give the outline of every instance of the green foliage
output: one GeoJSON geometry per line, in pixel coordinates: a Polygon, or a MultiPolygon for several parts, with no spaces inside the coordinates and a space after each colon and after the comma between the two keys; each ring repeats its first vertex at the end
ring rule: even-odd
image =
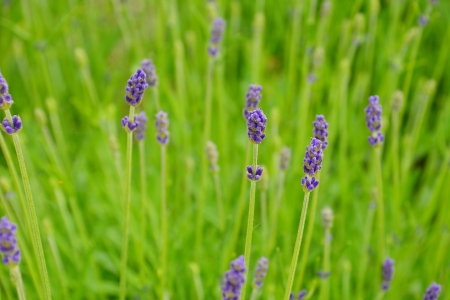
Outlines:
{"type": "MultiPolygon", "coordinates": [[[[325,151],[314,229],[303,282],[294,279],[294,292],[306,288],[316,300],[321,286],[317,274],[322,265],[324,231],[320,223],[320,210],[328,204],[335,212],[331,246],[330,299],[355,299],[362,255],[368,254],[363,299],[373,299],[380,289],[379,264],[376,260],[376,223],[372,226],[369,250],[363,243],[372,189],[377,187],[374,155],[368,140],[364,111],[369,95],[378,94],[383,108],[383,132],[386,139],[381,153],[385,211],[386,254],[395,260],[394,280],[384,299],[420,299],[433,280],[443,285],[442,299],[449,299],[450,262],[447,250],[450,245],[450,173],[450,83],[448,47],[450,43],[450,4],[442,0],[434,7],[426,1],[333,1],[328,17],[321,14],[324,1],[217,1],[218,12],[226,21],[225,37],[213,70],[211,129],[210,139],[218,146],[220,171],[218,175],[226,221],[225,231],[221,230],[213,174],[208,171],[206,184],[202,184],[205,149],[203,132],[208,60],[207,49],[211,19],[206,1],[37,0],[3,1],[0,5],[0,67],[14,101],[11,112],[20,115],[25,127],[20,133],[34,197],[52,291],[53,299],[110,299],[118,296],[123,214],[126,135],[119,122],[129,111],[124,99],[126,82],[144,57],[152,59],[157,67],[160,108],[169,113],[171,138],[167,150],[168,259],[166,285],[172,299],[220,299],[220,281],[231,260],[244,253],[249,184],[243,177],[252,157],[246,156],[247,136],[242,111],[248,84],[257,83],[264,87],[260,106],[268,117],[266,138],[259,147],[258,163],[266,166],[263,176],[268,176],[267,216],[261,216],[261,200],[266,192],[258,183],[249,281],[260,255],[270,258],[268,276],[263,284],[262,299],[282,299],[302,206],[302,161],[316,114],[324,114],[330,126],[329,146],[325,151]],[[284,144],[292,148],[292,162],[281,182],[278,168],[279,152],[284,144]],[[205,204],[201,247],[194,247],[199,216],[196,204],[202,196],[205,204]],[[280,181],[284,186],[276,230],[271,222],[280,181]],[[398,114],[390,108],[394,91],[401,90],[405,98],[398,114]],[[429,15],[430,23],[422,28],[417,21],[421,13],[429,15]],[[271,248],[263,231],[264,225],[275,244],[271,248]],[[236,220],[239,204],[245,208],[241,221],[236,220]],[[310,73],[318,78],[313,84],[307,80],[310,73]]],[[[145,145],[146,165],[140,166],[138,147],[134,147],[128,268],[128,298],[156,299],[160,296],[158,272],[161,268],[160,171],[160,148],[155,137],[156,130],[150,121],[145,145]],[[140,239],[141,194],[139,168],[146,168],[146,239],[140,239]],[[144,247],[145,264],[139,264],[139,247],[144,247]]],[[[10,170],[0,155],[1,213],[19,225],[19,242],[24,252],[21,269],[28,300],[42,295],[36,260],[26,227],[22,225],[24,215],[10,170]]],[[[5,267],[0,268],[0,298],[15,299],[15,291],[5,267]]],[[[156,114],[154,93],[148,89],[141,108],[151,117],[156,114]]],[[[14,154],[11,137],[3,135],[10,152],[14,154]]]]}

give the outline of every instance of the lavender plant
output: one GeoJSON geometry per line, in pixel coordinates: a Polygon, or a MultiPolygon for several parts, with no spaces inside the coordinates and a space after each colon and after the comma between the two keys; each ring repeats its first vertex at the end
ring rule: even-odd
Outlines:
{"type": "Polygon", "coordinates": [[[11,277],[13,283],[16,287],[18,295],[19,300],[25,300],[26,298],[25,291],[20,270],[19,265],[21,257],[16,234],[17,226],[11,222],[9,220],[7,217],[3,217],[0,221],[0,251],[3,257],[2,262],[9,268],[11,277]]]}
{"type": "Polygon", "coordinates": [[[158,79],[156,71],[156,68],[152,60],[146,59],[144,59],[141,63],[142,70],[145,72],[146,76],[146,81],[149,87],[153,89],[155,99],[156,109],[158,112],[160,109],[159,97],[158,90],[158,79]]]}
{"type": "Polygon", "coordinates": [[[244,256],[241,255],[236,259],[230,263],[230,270],[226,271],[223,283],[221,287],[222,295],[222,300],[232,300],[245,299],[240,297],[245,284],[247,267],[246,266],[244,256]]]}
{"type": "Polygon", "coordinates": [[[9,109],[13,103],[12,97],[9,93],[8,84],[0,72],[0,108],[4,110],[6,117],[3,121],[1,127],[7,134],[12,136],[16,153],[17,155],[27,202],[27,212],[26,216],[28,220],[27,224],[31,233],[32,243],[36,255],[37,255],[39,271],[44,292],[44,298],[47,300],[51,299],[51,293],[46,264],[40,236],[39,227],[30,184],[18,132],[23,126],[19,116],[12,116],[9,109]]]}
{"type": "Polygon", "coordinates": [[[164,299],[166,291],[167,271],[167,237],[168,233],[167,216],[166,189],[166,172],[167,167],[166,162],[166,148],[168,144],[169,140],[169,133],[168,128],[169,124],[168,115],[166,112],[160,111],[155,115],[155,123],[157,131],[157,140],[161,147],[161,216],[161,245],[162,243],[161,252],[161,298],[164,299]]]}
{"type": "Polygon", "coordinates": [[[145,89],[149,86],[146,82],[146,74],[142,69],[138,69],[127,82],[125,100],[130,106],[129,115],[124,117],[122,120],[122,126],[127,133],[126,165],[126,179],[124,201],[124,223],[122,239],[121,268],[120,266],[120,283],[119,298],[122,300],[126,298],[126,281],[127,269],[128,247],[128,235],[129,229],[131,190],[132,159],[133,133],[137,128],[139,124],[135,115],[135,107],[141,103],[145,89]]]}
{"type": "Polygon", "coordinates": [[[299,253],[301,245],[307,212],[310,193],[318,186],[319,182],[315,176],[321,170],[322,166],[323,153],[322,150],[322,144],[320,140],[313,137],[310,144],[306,149],[303,169],[306,175],[306,176],[302,178],[301,183],[305,194],[304,197],[298,231],[288,277],[287,283],[285,289],[284,299],[289,300],[290,295],[292,288],[299,253]]]}
{"type": "Polygon", "coordinates": [[[380,264],[383,259],[384,255],[384,238],[385,240],[384,231],[384,212],[383,189],[382,178],[381,155],[381,146],[384,140],[384,136],[381,132],[382,118],[382,108],[379,102],[379,96],[369,96],[369,105],[365,108],[366,118],[366,124],[371,134],[368,139],[369,143],[374,149],[374,159],[376,167],[377,189],[377,214],[378,236],[377,260],[380,264]]]}
{"type": "Polygon", "coordinates": [[[387,292],[389,289],[393,278],[394,268],[394,260],[387,258],[384,262],[382,266],[382,283],[381,288],[383,292],[387,292]]]}
{"type": "MultiPolygon", "coordinates": [[[[313,195],[311,203],[311,213],[306,226],[306,233],[304,246],[304,250],[301,256],[300,260],[300,264],[298,276],[298,282],[302,285],[303,281],[304,273],[306,269],[306,264],[310,247],[313,231],[319,193],[319,188],[317,187],[316,191],[313,195]]],[[[328,124],[323,115],[317,115],[316,119],[313,123],[313,134],[315,138],[321,141],[322,145],[322,150],[326,149],[328,145],[328,124]]],[[[316,175],[317,180],[320,181],[321,170],[319,170],[316,175]]]]}
{"type": "MultiPolygon", "coordinates": [[[[251,243],[252,239],[253,227],[255,204],[256,183],[261,177],[263,171],[261,167],[257,165],[258,149],[258,145],[262,142],[265,137],[265,133],[267,118],[261,109],[258,108],[250,113],[247,119],[247,135],[249,139],[253,144],[253,164],[247,167],[247,177],[251,182],[250,195],[248,219],[247,228],[245,248],[245,260],[249,266],[250,263],[251,243]]],[[[245,285],[244,283],[243,294],[243,299],[245,299],[245,285]]]]}
{"type": "Polygon", "coordinates": [[[252,293],[250,299],[253,300],[257,298],[258,293],[261,289],[263,284],[263,281],[267,274],[267,272],[269,265],[269,261],[266,257],[261,257],[258,262],[256,268],[253,283],[253,288],[252,293]]]}

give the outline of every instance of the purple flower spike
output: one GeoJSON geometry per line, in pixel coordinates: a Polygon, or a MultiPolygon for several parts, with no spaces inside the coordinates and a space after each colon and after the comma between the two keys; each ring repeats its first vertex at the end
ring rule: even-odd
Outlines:
{"type": "Polygon", "coordinates": [[[19,116],[15,115],[13,116],[12,117],[12,123],[10,122],[8,118],[4,118],[2,122],[2,130],[8,134],[13,134],[21,130],[22,128],[22,122],[19,116]]]}
{"type": "Polygon", "coordinates": [[[425,15],[421,14],[418,19],[418,21],[419,25],[423,27],[427,25],[428,25],[429,21],[429,17],[425,15]]]}
{"type": "Polygon", "coordinates": [[[247,178],[252,181],[259,181],[261,178],[263,170],[258,164],[256,170],[255,174],[253,171],[253,166],[251,165],[250,164],[247,168],[247,178]]]}
{"type": "Polygon", "coordinates": [[[20,251],[18,248],[16,233],[17,226],[11,222],[9,220],[7,217],[3,217],[0,221],[0,251],[3,256],[2,261],[6,266],[11,267],[18,264],[20,261],[20,251]]]}
{"type": "Polygon", "coordinates": [[[169,134],[168,127],[169,125],[168,114],[162,111],[160,111],[155,115],[156,121],[155,119],[155,124],[157,128],[157,138],[158,142],[162,145],[164,145],[168,144],[169,140],[169,134]]]}
{"type": "Polygon", "coordinates": [[[299,294],[298,296],[298,300],[303,300],[305,298],[306,294],[306,290],[302,290],[299,294]]]}
{"type": "Polygon", "coordinates": [[[250,113],[247,119],[248,137],[253,143],[258,144],[265,138],[265,131],[267,120],[267,118],[261,109],[258,108],[250,113]]]}
{"type": "Polygon", "coordinates": [[[328,139],[327,141],[328,135],[328,124],[325,119],[323,115],[317,115],[316,117],[316,121],[313,122],[314,130],[313,129],[314,136],[315,138],[320,140],[322,143],[322,150],[325,150],[328,145],[328,139]]]}
{"type": "Polygon", "coordinates": [[[132,123],[128,116],[126,116],[122,119],[121,124],[122,122],[122,127],[124,128],[126,132],[131,132],[135,130],[139,125],[138,121],[137,120],[136,116],[134,116],[134,120],[132,123]]]}
{"type": "Polygon", "coordinates": [[[140,141],[144,140],[145,136],[145,132],[147,128],[147,125],[148,119],[145,113],[146,112],[140,112],[135,118],[135,119],[137,123],[135,138],[140,141]]]}
{"type": "Polygon", "coordinates": [[[251,111],[255,110],[257,108],[262,97],[262,86],[253,84],[249,86],[249,89],[246,95],[246,104],[244,110],[244,118],[247,119],[251,111]]]}
{"type": "Polygon", "coordinates": [[[429,286],[423,299],[426,300],[437,300],[440,294],[441,290],[441,286],[438,284],[434,282],[429,286]]]}
{"type": "Polygon", "coordinates": [[[382,277],[383,281],[381,287],[383,291],[387,291],[390,287],[391,282],[393,278],[394,266],[394,260],[387,258],[384,262],[382,268],[382,277]]]}
{"type": "Polygon", "coordinates": [[[368,128],[371,132],[371,136],[369,138],[369,143],[373,146],[377,146],[383,144],[384,138],[380,131],[381,130],[382,118],[381,119],[382,109],[379,103],[379,96],[370,96],[369,99],[369,105],[365,108],[366,118],[366,123],[368,128]]]}
{"type": "Polygon", "coordinates": [[[315,177],[312,177],[306,176],[302,178],[301,183],[304,188],[307,192],[311,192],[312,190],[318,186],[319,182],[315,177]]]}
{"type": "Polygon", "coordinates": [[[268,267],[269,262],[267,258],[263,257],[261,257],[257,265],[254,278],[254,282],[253,283],[255,287],[259,289],[262,287],[263,281],[267,273],[268,267]]]}
{"type": "Polygon", "coordinates": [[[236,300],[240,298],[241,294],[241,290],[246,278],[245,276],[246,268],[243,254],[235,260],[230,263],[231,268],[226,272],[223,284],[221,288],[222,292],[222,300],[236,300]]]}
{"type": "Polygon", "coordinates": [[[142,69],[138,69],[135,74],[134,73],[128,81],[126,89],[126,100],[131,106],[135,106],[139,105],[142,99],[145,90],[148,86],[147,82],[146,81],[146,74],[142,69]]]}
{"type": "Polygon", "coordinates": [[[221,18],[216,18],[213,23],[211,33],[210,46],[208,47],[208,51],[211,56],[214,57],[218,54],[219,49],[219,45],[222,39],[225,25],[225,21],[221,18]]]}
{"type": "Polygon", "coordinates": [[[305,173],[311,176],[315,176],[316,173],[321,170],[323,157],[322,146],[322,144],[320,140],[316,138],[312,138],[310,145],[307,147],[304,160],[303,159],[304,165],[303,169],[305,173]]]}
{"type": "Polygon", "coordinates": [[[13,102],[12,98],[8,91],[8,85],[5,79],[0,72],[0,109],[6,110],[9,109],[13,102]]]}
{"type": "Polygon", "coordinates": [[[156,72],[156,69],[152,61],[153,60],[145,59],[141,62],[141,66],[146,75],[146,81],[149,86],[152,87],[156,86],[158,80],[156,72]]]}

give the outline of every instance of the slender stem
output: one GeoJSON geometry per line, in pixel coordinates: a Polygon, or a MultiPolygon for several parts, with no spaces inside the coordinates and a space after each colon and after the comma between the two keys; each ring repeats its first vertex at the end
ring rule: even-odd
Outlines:
{"type": "MultiPolygon", "coordinates": [[[[256,181],[252,179],[251,183],[250,196],[249,207],[248,220],[246,238],[244,257],[245,259],[245,264],[248,270],[250,265],[251,247],[253,228],[254,217],[255,203],[256,181]]],[[[258,148],[258,144],[253,144],[253,176],[255,176],[257,166],[258,148]]],[[[245,299],[246,289],[246,282],[244,282],[241,299],[245,299]]]]}
{"type": "Polygon", "coordinates": [[[330,247],[331,237],[330,228],[326,227],[328,228],[325,228],[324,247],[323,267],[322,271],[325,276],[322,280],[322,286],[321,290],[320,297],[319,299],[324,300],[328,300],[329,298],[329,288],[330,284],[329,283],[330,261],[330,247]]]}
{"type": "Polygon", "coordinates": [[[250,300],[256,300],[257,298],[258,293],[258,289],[254,288],[252,291],[250,298],[250,300]]]}
{"type": "Polygon", "coordinates": [[[284,298],[285,300],[289,300],[292,287],[294,279],[294,275],[296,270],[297,262],[301,244],[307,212],[309,197],[311,192],[305,192],[300,220],[298,230],[296,241],[292,258],[287,282],[286,287],[284,298]]]}
{"type": "MultiPolygon", "coordinates": [[[[300,286],[302,286],[304,274],[305,272],[308,255],[314,229],[315,219],[316,212],[318,199],[320,184],[316,187],[315,192],[312,196],[311,206],[311,210],[306,227],[306,233],[303,251],[300,259],[300,263],[298,277],[298,282],[300,286]]],[[[320,183],[320,176],[321,172],[319,171],[316,176],[317,179],[320,183]]]]}
{"type": "Polygon", "coordinates": [[[207,74],[206,83],[205,106],[205,113],[204,130],[204,134],[203,145],[206,145],[206,142],[209,140],[211,123],[211,114],[212,98],[213,70],[214,62],[214,58],[210,57],[209,57],[207,74]]]}
{"type": "Polygon", "coordinates": [[[271,222],[272,226],[271,233],[268,244],[268,251],[270,252],[273,248],[275,244],[277,235],[278,215],[281,204],[284,187],[285,173],[285,171],[281,169],[280,174],[278,180],[278,185],[276,197],[272,211],[271,222]]]}
{"type": "Polygon", "coordinates": [[[165,145],[161,146],[161,230],[162,236],[161,259],[161,265],[162,269],[161,278],[161,299],[165,299],[165,293],[167,266],[167,236],[168,232],[167,223],[166,193],[166,148],[165,145]]]}
{"type": "MultiPolygon", "coordinates": [[[[122,253],[121,257],[120,280],[120,299],[123,300],[126,298],[126,276],[127,266],[128,244],[128,232],[130,213],[131,178],[132,160],[132,139],[133,135],[132,131],[127,133],[126,163],[126,176],[125,193],[124,210],[125,216],[122,239],[122,253]]],[[[130,110],[129,114],[130,120],[134,120],[134,115],[135,107],[130,105],[130,110]]]]}
{"type": "Polygon", "coordinates": [[[261,190],[261,215],[262,235],[262,244],[265,248],[267,246],[267,242],[269,237],[268,234],[268,227],[267,208],[267,188],[265,188],[261,190]]]}
{"type": "Polygon", "coordinates": [[[138,247],[139,249],[139,260],[141,285],[142,283],[144,286],[145,278],[145,274],[144,269],[145,271],[144,265],[145,267],[144,259],[146,235],[146,222],[145,224],[146,218],[145,219],[146,211],[146,190],[145,159],[145,151],[144,142],[140,140],[139,145],[139,160],[140,174],[141,196],[141,200],[140,207],[141,211],[140,238],[140,242],[138,247]]]}
{"type": "MultiPolygon", "coordinates": [[[[47,300],[51,299],[51,292],[50,287],[44,254],[40,235],[36,212],[32,195],[31,188],[28,176],[24,158],[19,137],[17,133],[13,135],[13,140],[17,155],[19,163],[19,167],[21,172],[27,203],[28,214],[28,218],[30,218],[30,222],[32,234],[32,242],[35,253],[38,258],[38,265],[42,283],[44,292],[44,298],[47,300]]],[[[9,110],[5,110],[5,114],[10,121],[10,123],[12,118],[9,110]]]]}
{"type": "Polygon", "coordinates": [[[377,214],[378,236],[378,257],[377,264],[381,265],[384,258],[385,250],[384,242],[385,236],[384,237],[385,232],[384,225],[384,210],[383,191],[382,178],[381,155],[381,147],[379,146],[375,148],[375,152],[377,185],[377,214]]]}
{"type": "Polygon", "coordinates": [[[26,298],[24,286],[20,270],[18,265],[15,266],[10,268],[10,272],[11,278],[13,282],[16,287],[18,295],[18,299],[21,300],[26,300],[26,298]]]}
{"type": "Polygon", "coordinates": [[[392,116],[393,137],[392,142],[392,155],[393,163],[392,161],[393,169],[393,192],[394,196],[393,198],[395,211],[394,212],[394,222],[396,230],[398,234],[400,230],[400,224],[399,220],[401,215],[400,207],[401,209],[401,203],[400,180],[400,174],[399,151],[399,142],[400,138],[399,133],[399,118],[398,111],[393,111],[392,116]]]}
{"type": "Polygon", "coordinates": [[[360,256],[361,259],[359,265],[359,271],[357,279],[357,299],[363,299],[363,289],[368,260],[369,260],[368,253],[369,244],[371,237],[372,227],[375,210],[370,206],[366,220],[363,237],[363,245],[362,252],[360,256]]]}
{"type": "Polygon", "coordinates": [[[381,300],[384,296],[385,293],[382,291],[380,291],[377,296],[376,299],[377,300],[381,300]]]}
{"type": "Polygon", "coordinates": [[[216,193],[217,202],[218,210],[220,221],[220,228],[222,232],[225,230],[225,216],[223,207],[222,194],[220,184],[220,179],[218,173],[219,172],[214,172],[213,176],[216,193]]]}

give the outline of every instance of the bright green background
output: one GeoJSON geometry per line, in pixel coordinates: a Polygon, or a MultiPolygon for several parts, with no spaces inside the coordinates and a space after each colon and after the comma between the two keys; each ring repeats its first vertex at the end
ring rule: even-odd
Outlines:
{"type": "MultiPolygon", "coordinates": [[[[169,261],[169,290],[173,299],[220,298],[220,279],[228,267],[228,262],[244,252],[247,209],[240,223],[237,246],[230,248],[238,205],[247,206],[249,185],[243,178],[245,167],[246,129],[242,114],[247,89],[250,82],[263,85],[263,97],[260,106],[268,115],[267,136],[259,148],[259,163],[266,166],[264,176],[269,178],[268,205],[271,213],[279,182],[278,158],[281,146],[292,147],[292,162],[286,174],[275,249],[269,249],[261,229],[261,189],[258,183],[256,214],[250,277],[260,255],[270,258],[269,274],[262,290],[262,299],[282,299],[301,209],[303,194],[300,183],[304,150],[312,134],[312,122],[317,114],[324,114],[330,126],[329,147],[325,152],[317,215],[304,283],[294,282],[294,290],[317,288],[310,299],[317,299],[319,284],[317,273],[321,269],[323,231],[319,212],[327,203],[335,212],[331,257],[331,299],[354,299],[361,254],[368,250],[370,258],[366,276],[364,299],[373,299],[379,288],[379,266],[374,260],[373,251],[362,246],[363,232],[369,210],[371,189],[376,185],[372,150],[367,141],[364,110],[369,95],[379,94],[383,108],[383,129],[386,139],[383,149],[383,173],[387,251],[396,263],[393,285],[384,299],[421,299],[426,288],[435,280],[443,285],[442,299],[450,299],[450,257],[447,250],[450,246],[450,175],[450,84],[448,50],[450,43],[450,4],[445,0],[433,7],[426,1],[380,1],[377,15],[375,1],[334,1],[328,17],[321,17],[319,0],[315,11],[310,1],[218,1],[218,12],[227,22],[222,48],[214,66],[211,140],[218,145],[221,184],[227,217],[226,232],[220,232],[214,186],[209,173],[206,187],[202,186],[203,126],[211,13],[205,1],[150,1],[2,0],[0,7],[0,67],[15,102],[10,111],[21,116],[25,127],[20,134],[30,175],[54,299],[115,299],[118,293],[120,254],[122,231],[126,133],[120,128],[120,119],[129,112],[124,99],[126,82],[143,58],[152,58],[157,68],[161,107],[169,113],[171,138],[168,149],[169,261]],[[396,89],[404,91],[405,99],[401,112],[400,137],[393,134],[391,100],[396,89]],[[199,215],[195,208],[201,195],[206,202],[201,253],[195,253],[195,225],[199,215]],[[418,27],[418,16],[427,10],[431,20],[426,27],[418,27]],[[321,46],[324,50],[322,64],[313,64],[314,52],[321,46]],[[38,108],[43,109],[48,117],[47,123],[38,122],[34,112],[38,108]],[[396,159],[399,163],[399,183],[394,179],[396,159]],[[318,77],[312,85],[306,79],[310,72],[318,77]],[[399,153],[392,151],[395,138],[399,144],[399,153]]],[[[160,237],[159,203],[160,187],[159,146],[156,142],[152,116],[156,113],[153,92],[147,90],[142,107],[150,117],[146,149],[147,228],[145,242],[140,239],[140,197],[138,148],[134,147],[131,230],[128,281],[129,298],[138,294],[144,299],[157,299],[160,237]],[[147,263],[138,265],[137,249],[144,246],[147,263]]],[[[0,167],[3,198],[14,213],[9,217],[27,234],[21,223],[23,216],[3,158],[0,167]]],[[[33,283],[30,274],[37,271],[36,259],[32,255],[32,261],[23,260],[21,264],[28,299],[38,299],[41,287],[33,283]]],[[[2,299],[15,299],[16,295],[6,268],[2,266],[0,273],[2,299]]],[[[22,248],[31,249],[31,243],[24,238],[19,241],[22,248]]],[[[12,139],[3,134],[13,155],[12,139]]],[[[6,215],[3,201],[0,214],[6,215]]]]}

